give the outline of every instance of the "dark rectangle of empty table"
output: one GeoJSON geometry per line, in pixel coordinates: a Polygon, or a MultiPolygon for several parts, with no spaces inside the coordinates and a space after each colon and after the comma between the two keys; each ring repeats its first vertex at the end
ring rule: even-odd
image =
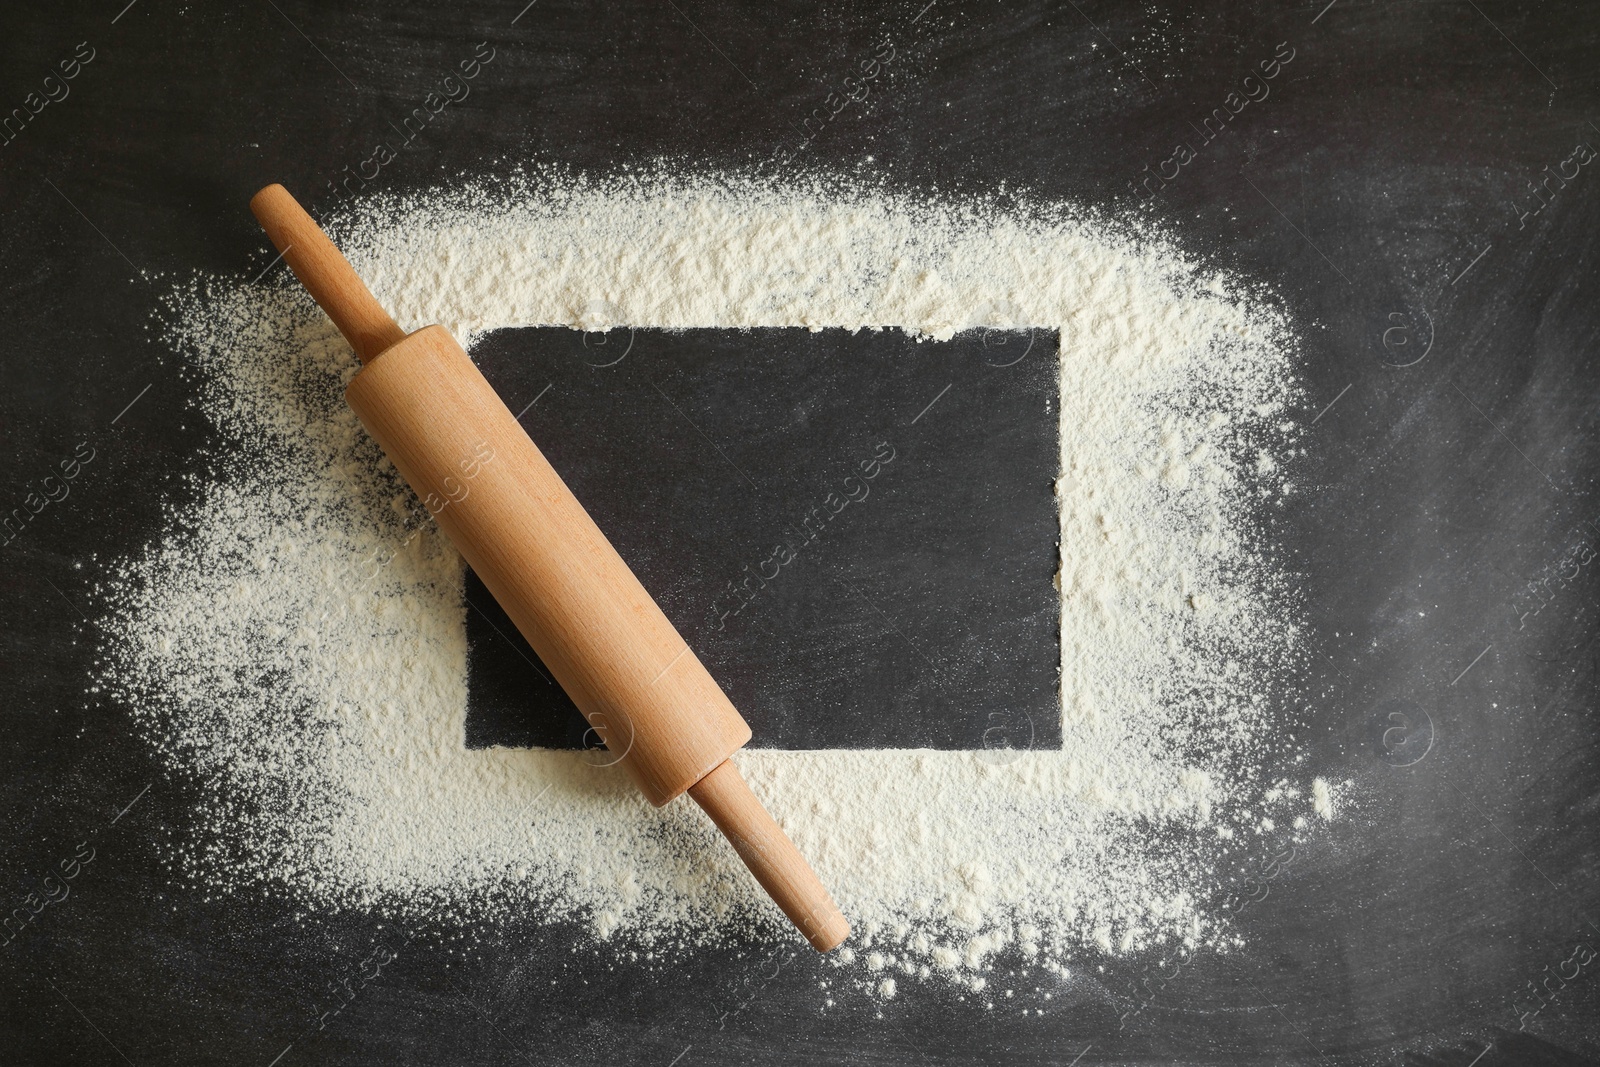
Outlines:
{"type": "MultiPolygon", "coordinates": [[[[1057,592],[1058,354],[1053,332],[971,332],[943,342],[918,340],[898,331],[776,329],[614,330],[603,334],[542,327],[496,331],[475,344],[473,356],[539,446],[751,724],[757,748],[1059,748],[1059,597],[1057,592]]],[[[468,575],[469,698],[467,744],[576,748],[596,741],[575,709],[475,576],[468,575]]]]}

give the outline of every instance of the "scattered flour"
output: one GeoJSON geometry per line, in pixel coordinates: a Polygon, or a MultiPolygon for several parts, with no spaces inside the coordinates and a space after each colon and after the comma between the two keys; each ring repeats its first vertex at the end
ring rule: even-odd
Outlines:
{"type": "Polygon", "coordinates": [[[1312,786],[1313,807],[1316,814],[1326,820],[1331,820],[1334,816],[1334,801],[1332,788],[1327,781],[1321,778],[1314,778],[1312,786]]]}
{"type": "MultiPolygon", "coordinates": [[[[838,960],[882,999],[909,977],[985,988],[982,973],[1004,951],[1067,976],[1072,961],[1173,943],[1222,944],[1230,935],[1216,902],[1226,872],[1270,853],[1267,827],[1333,811],[1325,783],[1306,793],[1274,772],[1294,761],[1284,686],[1301,642],[1295,607],[1263,531],[1295,455],[1293,338],[1269,295],[1199,268],[1156,236],[1062,210],[1008,203],[952,205],[875,192],[662,176],[601,182],[535,173],[493,188],[367,203],[329,223],[356,266],[404,326],[441,322],[465,341],[505,325],[894,328],[940,339],[968,329],[1039,327],[1060,331],[1063,747],[1060,751],[745,751],[740,766],[851,916],[858,935],[838,960]]],[[[149,743],[201,788],[193,826],[172,858],[183,870],[234,892],[277,885],[310,904],[490,921],[502,906],[587,925],[596,938],[668,953],[737,936],[792,936],[701,813],[685,801],[652,810],[619,772],[580,752],[464,748],[467,657],[461,563],[359,427],[340,395],[357,364],[331,325],[283,270],[262,283],[198,278],[173,295],[166,335],[192,370],[197,405],[215,429],[189,504],[172,505],[164,538],[113,568],[101,591],[107,633],[98,687],[128,706],[149,743]]]]}

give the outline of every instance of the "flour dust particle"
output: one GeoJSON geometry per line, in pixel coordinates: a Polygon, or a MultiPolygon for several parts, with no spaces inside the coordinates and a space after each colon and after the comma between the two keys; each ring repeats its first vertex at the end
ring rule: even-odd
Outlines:
{"type": "MultiPolygon", "coordinates": [[[[1060,335],[1060,562],[1062,747],[1059,751],[745,751],[737,759],[754,789],[832,889],[857,931],[839,961],[868,997],[906,996],[915,983],[955,981],[981,991],[986,962],[1009,950],[1062,975],[1098,956],[1233,943],[1217,890],[1250,857],[1267,851],[1263,827],[1316,825],[1333,814],[1327,792],[1272,773],[1295,763],[1286,679],[1303,653],[1300,613],[1263,518],[1290,494],[1301,427],[1293,330],[1268,288],[1203,268],[1158,232],[1058,205],[959,202],[809,183],[780,186],[733,177],[591,179],[530,172],[489,185],[362,202],[327,222],[360,273],[405,328],[440,322],[466,344],[508,326],[896,329],[939,340],[967,330],[1040,328],[1060,335]]],[[[602,951],[686,951],[736,938],[794,936],[702,814],[688,802],[652,809],[619,771],[582,752],[464,747],[467,651],[462,562],[344,405],[341,391],[358,367],[346,344],[285,270],[257,281],[202,275],[175,288],[161,321],[166,343],[183,361],[210,433],[190,502],[169,504],[160,538],[111,567],[98,592],[105,632],[95,688],[129,709],[140,734],[201,797],[168,859],[189,878],[236,892],[285,892],[304,904],[477,924],[511,912],[586,926],[602,951]]]]}

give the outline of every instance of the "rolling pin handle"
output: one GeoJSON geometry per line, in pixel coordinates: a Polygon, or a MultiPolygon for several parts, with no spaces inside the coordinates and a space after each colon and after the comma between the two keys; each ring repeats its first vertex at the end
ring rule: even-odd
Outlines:
{"type": "Polygon", "coordinates": [[[354,269],[318,225],[281,184],[269,184],[251,199],[250,208],[297,278],[343,334],[364,365],[407,335],[374,297],[354,269]]]}
{"type": "Polygon", "coordinates": [[[689,795],[705,811],[730,842],[760,884],[813,947],[820,952],[832,951],[848,937],[851,929],[837,905],[792,842],[762,805],[730,759],[723,762],[688,790],[689,795]]]}

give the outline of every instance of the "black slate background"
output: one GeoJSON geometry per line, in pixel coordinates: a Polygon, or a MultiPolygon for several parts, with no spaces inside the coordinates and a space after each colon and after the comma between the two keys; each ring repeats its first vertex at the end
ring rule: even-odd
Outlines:
{"type": "Polygon", "coordinates": [[[1535,179],[1600,134],[1593,61],[1600,18],[1584,3],[1358,3],[755,5],[322,5],[284,0],[222,6],[115,0],[0,13],[0,107],[13,107],[84,40],[96,59],[0,155],[0,285],[8,318],[0,384],[0,490],[15,503],[82,440],[97,450],[83,477],[0,553],[5,726],[0,735],[0,871],[15,902],[86,840],[96,859],[0,959],[6,1062],[908,1063],[1590,1063],[1600,1056],[1595,969],[1556,979],[1577,944],[1600,944],[1595,828],[1596,536],[1596,244],[1600,199],[1588,167],[1524,225],[1535,179]],[[873,1010],[840,990],[826,1011],[817,984],[833,972],[785,945],[615,970],[574,935],[521,922],[453,939],[177,881],[158,861],[161,843],[185,838],[191,790],[130,737],[128,711],[85,693],[96,643],[94,586],[111,561],[157,535],[162,502],[181,500],[205,426],[187,405],[194,386],[148,330],[166,279],[208,269],[250,278],[272,258],[243,205],[265,180],[321,190],[483,39],[497,50],[468,100],[449,109],[374,185],[399,191],[536,160],[603,172],[664,158],[695,168],[810,168],[952,196],[1006,189],[1149,214],[1197,258],[1274,283],[1307,339],[1308,491],[1282,519],[1305,584],[1318,654],[1306,673],[1306,772],[1353,780],[1360,807],[1296,859],[1240,917],[1245,948],[1184,966],[1125,1027],[1146,963],[1083,964],[1088,981],[1065,990],[1044,975],[990,980],[1018,991],[990,1011],[955,993],[919,992],[873,1010]],[[1141,199],[1133,186],[1282,41],[1296,50],[1291,66],[1159,195],[1141,199]],[[878,93],[837,117],[795,161],[769,165],[850,68],[888,39],[898,55],[878,93]],[[400,955],[325,1031],[315,1021],[378,940],[400,955]]]}

